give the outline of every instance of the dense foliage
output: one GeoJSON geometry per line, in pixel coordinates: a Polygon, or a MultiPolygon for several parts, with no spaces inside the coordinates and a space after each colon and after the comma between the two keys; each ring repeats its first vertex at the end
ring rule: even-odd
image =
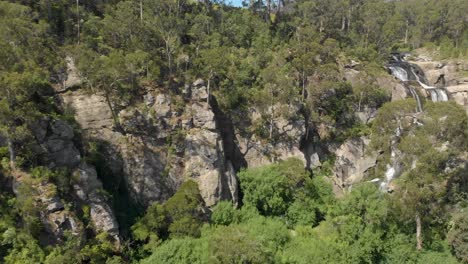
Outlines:
{"type": "MultiPolygon", "coordinates": [[[[468,122],[465,110],[452,103],[425,103],[425,113],[415,116],[413,99],[388,103],[390,95],[375,84],[375,78],[385,73],[381,66],[390,51],[423,48],[436,52],[440,58],[466,58],[468,54],[467,0],[409,0],[405,1],[351,0],[244,1],[244,8],[235,8],[220,1],[161,0],[51,1],[0,1],[0,263],[232,263],[468,263],[468,186],[466,167],[451,166],[467,152],[468,122]],[[238,174],[243,204],[236,209],[229,201],[221,202],[213,208],[206,208],[195,181],[186,181],[174,196],[161,204],[155,203],[135,222],[125,224],[130,227],[119,248],[106,233],[94,234],[88,225],[84,237],[65,234],[65,239],[53,245],[44,242],[40,220],[41,208],[37,206],[37,186],[49,182],[47,191],[70,201],[71,176],[66,170],[45,168],[39,159],[31,154],[34,147],[30,127],[39,118],[70,119],[57,107],[52,86],[63,86],[66,56],[73,57],[90,93],[103,93],[113,114],[115,129],[125,133],[116,113],[125,106],[140,100],[142,87],[153,86],[178,94],[184,85],[198,78],[206,80],[220,107],[234,122],[246,119],[251,107],[256,107],[262,121],[240,128],[239,133],[253,134],[268,142],[282,141],[281,136],[274,122],[281,118],[304,120],[307,128],[326,127],[330,130],[327,140],[339,142],[349,137],[365,134],[372,138],[373,147],[382,151],[378,166],[387,165],[395,129],[402,129],[403,133],[398,143],[405,169],[391,194],[382,192],[375,184],[366,182],[353,187],[352,191],[339,198],[334,197],[326,163],[312,173],[305,170],[301,161],[292,159],[257,168],[242,169],[238,174]],[[359,61],[362,71],[368,74],[365,85],[353,86],[342,78],[342,68],[352,60],[359,61]],[[380,108],[371,128],[356,122],[353,112],[366,108],[380,108]],[[22,184],[12,192],[11,177],[22,178],[22,184]],[[299,105],[292,114],[281,107],[299,105]]],[[[87,223],[87,208],[69,208],[65,205],[87,223]]],[[[369,177],[384,174],[382,167],[369,177]]]]}

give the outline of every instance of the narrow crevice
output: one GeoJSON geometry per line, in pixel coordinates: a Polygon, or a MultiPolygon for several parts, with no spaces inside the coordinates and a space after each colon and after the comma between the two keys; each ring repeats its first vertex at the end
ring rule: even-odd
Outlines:
{"type": "Polygon", "coordinates": [[[226,160],[231,162],[233,166],[235,171],[238,172],[243,168],[247,168],[247,162],[244,157],[236,141],[236,137],[235,132],[234,125],[231,118],[221,110],[215,97],[211,95],[210,102],[210,107],[211,107],[215,117],[216,127],[219,131],[221,135],[223,144],[224,154],[226,160]]]}

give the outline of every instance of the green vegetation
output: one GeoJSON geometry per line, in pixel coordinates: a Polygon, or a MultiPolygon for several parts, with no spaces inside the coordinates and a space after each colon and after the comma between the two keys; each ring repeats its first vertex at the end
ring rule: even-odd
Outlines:
{"type": "MultiPolygon", "coordinates": [[[[468,120],[464,109],[450,102],[437,103],[425,102],[424,113],[416,114],[414,99],[389,102],[390,95],[378,86],[376,79],[386,74],[382,66],[390,51],[410,51],[421,48],[437,52],[440,58],[466,58],[468,54],[467,0],[408,0],[404,1],[350,0],[245,1],[245,8],[235,8],[222,1],[163,0],[51,1],[11,0],[0,3],[0,262],[8,264],[41,263],[405,263],[468,263],[468,186],[466,165],[461,167],[468,148],[468,120]],[[382,152],[377,166],[382,167],[369,177],[382,177],[393,144],[400,150],[403,173],[394,183],[393,193],[385,193],[372,183],[360,183],[342,197],[335,197],[330,177],[334,159],[325,160],[320,170],[308,172],[300,160],[291,159],[256,168],[244,168],[238,174],[241,196],[240,207],[236,208],[227,200],[207,209],[195,181],[187,180],[166,202],[153,204],[140,214],[141,209],[127,203],[130,199],[128,191],[106,166],[102,141],[80,147],[88,162],[95,166],[105,189],[109,190],[123,233],[121,245],[117,246],[107,232],[95,234],[88,225],[80,235],[67,233],[58,241],[51,241],[44,233],[43,217],[46,210],[37,195],[58,197],[68,212],[89,225],[91,208],[86,205],[75,206],[72,192],[74,180],[66,168],[47,168],[36,152],[40,148],[32,130],[41,118],[53,118],[71,121],[69,110],[60,110],[53,88],[63,88],[66,75],[66,57],[73,58],[88,93],[104,95],[112,114],[116,132],[131,133],[119,119],[118,112],[129,105],[141,104],[142,91],[148,87],[160,89],[178,98],[174,106],[183,110],[182,87],[198,78],[205,79],[209,95],[215,95],[220,108],[236,124],[243,122],[250,125],[236,127],[237,132],[274,144],[284,139],[276,123],[283,119],[304,121],[306,129],[325,128],[320,143],[334,143],[365,135],[371,138],[371,147],[382,152]],[[366,73],[363,84],[357,85],[344,81],[343,70],[352,60],[359,62],[355,69],[366,73]],[[361,124],[353,114],[364,109],[379,109],[372,124],[361,124]],[[254,122],[248,119],[254,108],[260,118],[254,122]],[[402,135],[392,144],[396,128],[401,128],[402,135]]],[[[184,141],[184,131],[174,131],[168,145],[184,141]]]]}

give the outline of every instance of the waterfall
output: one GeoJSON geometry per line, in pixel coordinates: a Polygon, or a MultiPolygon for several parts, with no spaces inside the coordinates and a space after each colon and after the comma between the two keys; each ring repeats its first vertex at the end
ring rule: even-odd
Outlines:
{"type": "Polygon", "coordinates": [[[393,76],[394,76],[400,80],[404,82],[407,82],[408,80],[408,75],[407,71],[400,67],[396,66],[390,66],[389,68],[391,71],[393,76]]]}
{"type": "Polygon", "coordinates": [[[415,100],[417,104],[417,108],[416,111],[418,112],[422,112],[422,104],[420,98],[418,94],[413,87],[409,86],[408,88],[410,91],[410,92],[415,100]]]}
{"type": "Polygon", "coordinates": [[[395,131],[395,135],[391,141],[391,145],[390,164],[386,165],[385,179],[381,182],[380,187],[381,191],[389,191],[388,187],[392,180],[396,177],[399,172],[399,167],[400,165],[398,159],[398,151],[396,147],[396,143],[397,144],[402,132],[402,128],[401,128],[400,124],[399,124],[395,131]]]}
{"type": "Polygon", "coordinates": [[[436,91],[438,95],[439,101],[448,101],[448,97],[446,91],[443,89],[436,89],[436,91]]]}
{"type": "MultiPolygon", "coordinates": [[[[409,81],[408,73],[406,70],[401,67],[397,66],[390,66],[388,67],[391,71],[393,76],[405,83],[409,81]]],[[[418,112],[422,112],[422,104],[418,94],[414,89],[414,88],[405,84],[405,86],[410,92],[417,103],[417,107],[416,111],[418,112]]],[[[394,55],[393,55],[395,60],[399,58],[394,55]]]]}
{"type": "MultiPolygon", "coordinates": [[[[391,53],[390,64],[387,66],[393,76],[405,83],[411,80],[416,80],[423,89],[427,91],[430,95],[433,102],[448,101],[448,96],[446,91],[444,88],[440,88],[428,85],[426,79],[423,74],[421,76],[416,73],[415,68],[418,69],[416,65],[413,65],[405,61],[403,54],[399,53],[391,53]]],[[[411,94],[418,104],[417,111],[422,111],[422,106],[421,101],[418,94],[413,87],[407,87],[411,94]]],[[[420,69],[417,71],[421,71],[420,69]]]]}
{"type": "Polygon", "coordinates": [[[430,86],[426,84],[422,81],[421,80],[418,74],[417,75],[412,67],[411,70],[412,73],[415,77],[417,82],[426,90],[428,90],[431,96],[431,99],[433,102],[448,101],[448,96],[445,90],[443,89],[437,88],[433,86],[430,86]]]}

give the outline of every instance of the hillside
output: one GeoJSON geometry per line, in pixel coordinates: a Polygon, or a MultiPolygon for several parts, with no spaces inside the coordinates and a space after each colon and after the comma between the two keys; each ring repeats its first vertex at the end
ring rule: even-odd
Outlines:
{"type": "Polygon", "coordinates": [[[245,1],[243,7],[234,7],[221,1],[160,0],[110,1],[43,1],[0,1],[0,263],[394,263],[468,263],[468,13],[468,2],[463,0],[351,1],[347,0],[245,1]]]}

